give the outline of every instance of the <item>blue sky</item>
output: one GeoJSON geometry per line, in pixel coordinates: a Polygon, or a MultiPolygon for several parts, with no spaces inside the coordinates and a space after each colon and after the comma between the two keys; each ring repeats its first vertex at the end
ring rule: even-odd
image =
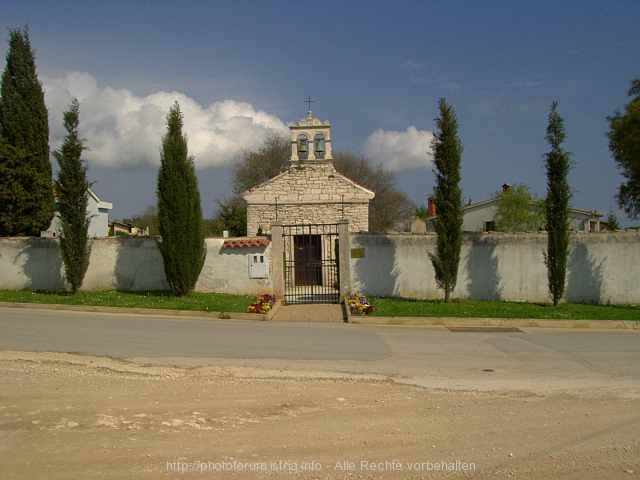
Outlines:
{"type": "MultiPolygon", "coordinates": [[[[97,193],[114,204],[114,216],[131,215],[154,203],[155,178],[164,106],[174,98],[187,104],[185,122],[199,171],[205,214],[212,214],[215,200],[229,194],[230,169],[242,148],[256,148],[269,130],[282,131],[286,123],[305,115],[304,97],[311,94],[316,115],[333,123],[334,149],[368,153],[377,161],[386,161],[396,172],[398,185],[417,203],[434,187],[426,140],[423,166],[416,159],[414,142],[426,139],[433,127],[438,97],[445,97],[457,108],[463,149],[463,196],[477,201],[491,195],[504,182],[528,184],[536,194],[545,194],[544,135],[549,104],[557,98],[567,126],[567,145],[575,163],[571,176],[575,206],[606,211],[615,206],[614,194],[621,179],[607,150],[606,116],[624,105],[630,80],[640,75],[638,66],[640,1],[439,2],[240,2],[28,2],[1,1],[3,29],[28,24],[51,114],[53,147],[61,134],[58,118],[70,96],[79,96],[85,137],[92,149],[87,155],[97,193]]],[[[6,39],[0,48],[4,57],[6,39]]]]}

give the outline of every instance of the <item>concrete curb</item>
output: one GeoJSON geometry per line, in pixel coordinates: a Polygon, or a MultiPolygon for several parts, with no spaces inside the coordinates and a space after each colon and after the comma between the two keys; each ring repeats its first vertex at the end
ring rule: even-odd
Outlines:
{"type": "Polygon", "coordinates": [[[635,321],[615,320],[575,320],[531,319],[495,318],[484,318],[436,317],[411,317],[357,316],[353,315],[350,323],[366,325],[396,325],[419,326],[462,327],[499,327],[544,328],[587,329],[640,330],[640,320],[635,321]]]}
{"type": "Polygon", "coordinates": [[[342,302],[343,314],[345,324],[346,323],[351,323],[352,321],[352,315],[350,307],[348,301],[348,297],[345,297],[342,302]]]}
{"type": "Polygon", "coordinates": [[[274,304],[270,310],[264,315],[264,320],[268,321],[272,320],[275,315],[282,305],[282,301],[280,300],[276,300],[274,304]]]}
{"type": "MultiPolygon", "coordinates": [[[[475,317],[471,318],[449,317],[415,317],[403,316],[391,317],[351,315],[347,305],[346,311],[348,316],[347,323],[352,323],[358,325],[370,325],[444,327],[505,327],[528,328],[543,328],[629,330],[640,331],[640,321],[606,320],[556,320],[534,319],[483,318],[475,317]]],[[[258,314],[239,312],[225,312],[193,310],[183,310],[100,306],[7,302],[0,302],[0,308],[20,308],[29,309],[122,314],[151,315],[169,317],[221,319],[248,320],[260,321],[271,320],[282,304],[279,300],[267,314],[258,314]]]]}
{"type": "Polygon", "coordinates": [[[226,312],[195,310],[182,310],[154,308],[115,307],[105,306],[79,305],[32,303],[5,302],[0,302],[0,308],[18,308],[44,310],[88,312],[123,314],[154,315],[159,316],[184,317],[202,317],[214,319],[260,320],[266,320],[266,314],[259,314],[239,312],[226,312]]]}

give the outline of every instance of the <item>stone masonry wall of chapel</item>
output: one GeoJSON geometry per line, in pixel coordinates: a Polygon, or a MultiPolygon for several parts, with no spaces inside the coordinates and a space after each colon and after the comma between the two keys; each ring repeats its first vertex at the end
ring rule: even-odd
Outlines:
{"type": "MultiPolygon", "coordinates": [[[[369,201],[356,203],[331,203],[301,204],[288,204],[278,205],[277,222],[284,224],[299,224],[318,223],[323,224],[336,223],[345,218],[350,220],[350,232],[368,232],[369,222],[369,201]]],[[[259,227],[262,227],[263,233],[270,233],[271,225],[276,222],[275,205],[249,204],[247,208],[247,236],[256,236],[259,227]]]]}

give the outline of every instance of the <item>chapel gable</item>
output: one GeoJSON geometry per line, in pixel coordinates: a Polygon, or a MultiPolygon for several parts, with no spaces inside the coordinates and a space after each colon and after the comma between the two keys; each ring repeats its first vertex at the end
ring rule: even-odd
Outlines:
{"type": "Polygon", "coordinates": [[[331,126],[329,122],[320,120],[309,110],[306,117],[289,125],[291,148],[288,168],[280,174],[265,182],[244,192],[242,196],[247,203],[247,234],[252,237],[260,232],[269,233],[272,224],[277,223],[293,225],[310,224],[330,224],[349,219],[351,232],[369,231],[369,203],[376,194],[336,171],[333,163],[331,126]]]}

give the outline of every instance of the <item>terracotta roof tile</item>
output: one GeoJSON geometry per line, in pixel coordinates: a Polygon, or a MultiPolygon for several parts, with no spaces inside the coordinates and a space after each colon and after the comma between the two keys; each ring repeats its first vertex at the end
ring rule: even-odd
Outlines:
{"type": "Polygon", "coordinates": [[[245,237],[241,238],[237,238],[229,239],[224,240],[223,244],[223,248],[240,248],[259,247],[263,247],[269,245],[269,239],[265,237],[245,237]]]}

